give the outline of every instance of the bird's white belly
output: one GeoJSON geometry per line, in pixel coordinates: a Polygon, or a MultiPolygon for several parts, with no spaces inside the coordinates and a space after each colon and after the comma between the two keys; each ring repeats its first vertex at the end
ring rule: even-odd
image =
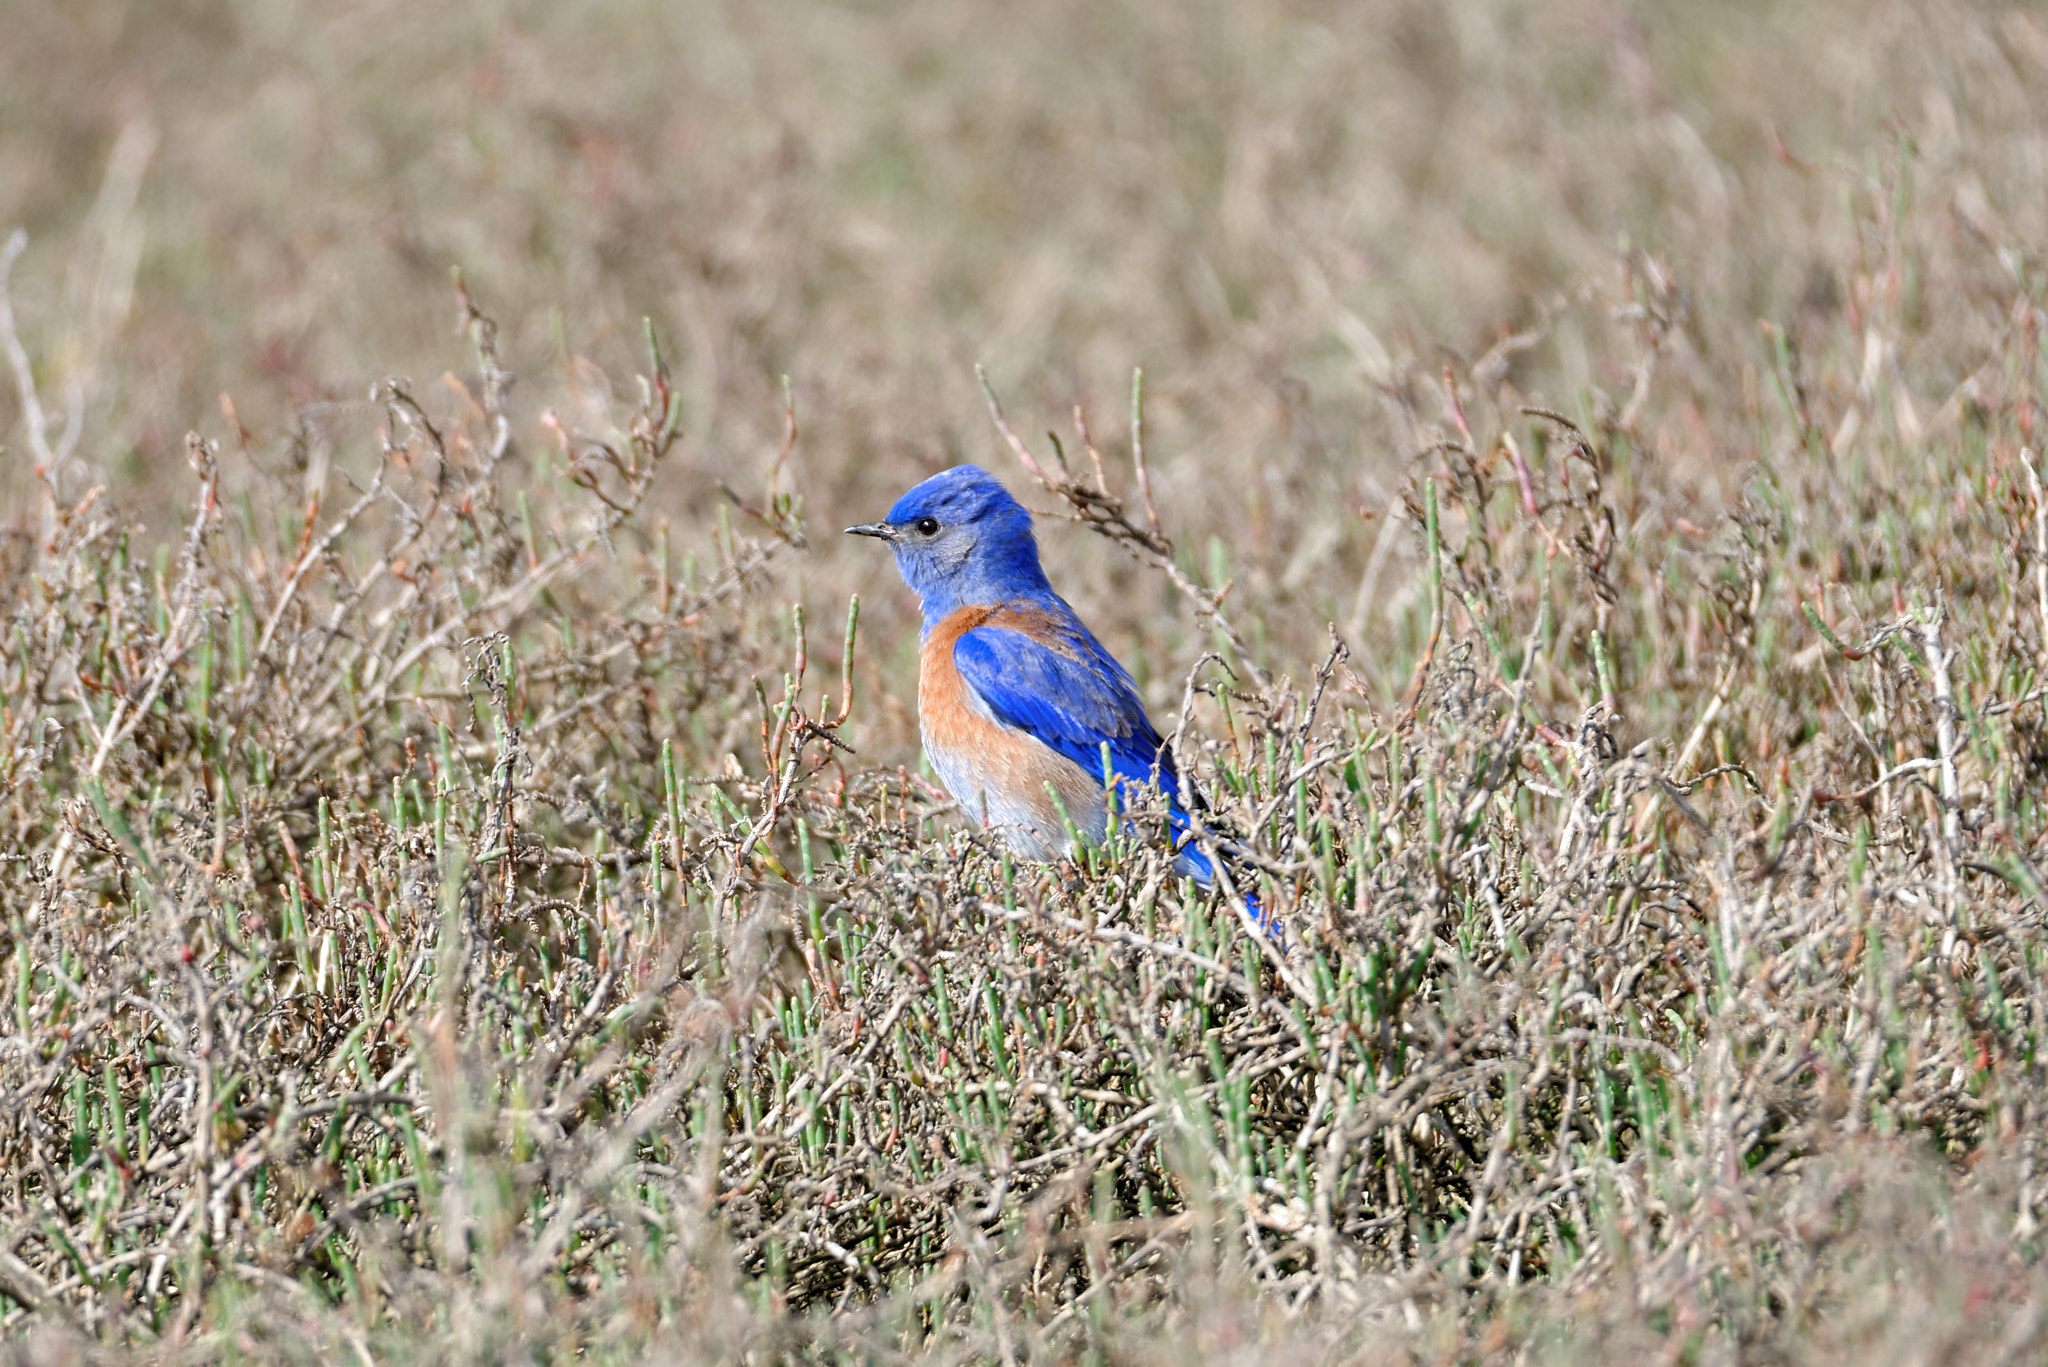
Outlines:
{"type": "Polygon", "coordinates": [[[923,727],[926,753],[943,785],[969,816],[999,833],[1018,856],[1031,861],[1050,861],[1072,854],[1069,826],[1088,843],[1101,844],[1108,824],[1103,788],[1078,765],[1022,732],[989,721],[986,745],[947,744],[953,737],[934,735],[932,727],[923,727]]]}

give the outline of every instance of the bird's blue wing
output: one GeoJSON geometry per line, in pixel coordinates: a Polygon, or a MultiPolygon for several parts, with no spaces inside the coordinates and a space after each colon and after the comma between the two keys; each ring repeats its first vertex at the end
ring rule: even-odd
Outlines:
{"type": "Polygon", "coordinates": [[[1170,798],[1179,796],[1176,773],[1129,675],[1078,622],[1060,623],[1050,614],[1033,613],[1030,624],[1009,625],[992,622],[963,634],[954,648],[954,660],[964,680],[997,720],[1027,733],[1095,775],[1102,773],[1102,745],[1109,745],[1111,770],[1119,777],[1148,785],[1156,780],[1170,798]]]}
{"type": "MultiPolygon", "coordinates": [[[[1028,733],[1094,774],[1102,773],[1102,746],[1108,745],[1111,771],[1116,777],[1143,785],[1157,784],[1169,800],[1169,822],[1181,868],[1206,888],[1214,875],[1210,861],[1191,841],[1173,759],[1152,723],[1129,675],[1071,613],[1035,612],[1019,618],[999,618],[963,634],[954,647],[954,661],[965,682],[998,721],[1028,733]]],[[[1261,929],[1269,927],[1270,916],[1247,891],[1246,902],[1261,929]]]]}

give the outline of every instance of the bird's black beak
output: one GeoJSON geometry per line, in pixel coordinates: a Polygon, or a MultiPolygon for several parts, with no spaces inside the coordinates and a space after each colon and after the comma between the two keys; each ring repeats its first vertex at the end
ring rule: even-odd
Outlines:
{"type": "Polygon", "coordinates": [[[844,530],[848,534],[866,536],[891,541],[897,538],[898,532],[891,524],[884,522],[855,525],[844,530]]]}

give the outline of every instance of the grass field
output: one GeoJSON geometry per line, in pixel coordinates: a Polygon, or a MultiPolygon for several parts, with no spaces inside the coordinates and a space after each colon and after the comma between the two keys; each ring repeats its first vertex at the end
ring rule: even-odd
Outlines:
{"type": "Polygon", "coordinates": [[[0,831],[0,1352],[15,1362],[1997,1363],[2048,1357],[2048,820],[2048,520],[2040,431],[2048,395],[2048,17],[1994,4],[1364,4],[681,6],[15,6],[0,61],[0,298],[0,831]],[[1034,507],[1054,583],[1131,668],[1280,931],[1250,935],[1235,898],[1182,885],[1142,839],[1033,867],[962,824],[917,757],[914,602],[875,545],[837,533],[956,460],[986,464],[1034,507]]]}

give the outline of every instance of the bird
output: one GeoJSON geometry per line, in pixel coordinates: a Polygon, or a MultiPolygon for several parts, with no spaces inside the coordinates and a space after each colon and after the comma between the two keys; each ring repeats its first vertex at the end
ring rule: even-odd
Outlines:
{"type": "Polygon", "coordinates": [[[1216,869],[1192,838],[1186,808],[1193,803],[1130,675],[1050,585],[1027,511],[989,471],[964,463],[927,478],[900,497],[883,520],[847,527],[846,532],[888,543],[901,576],[920,601],[922,613],[918,708],[923,751],[949,794],[971,818],[996,832],[1019,858],[1039,863],[1074,857],[1074,835],[1099,847],[1109,830],[1111,788],[1156,788],[1167,799],[1176,873],[1211,887],[1216,869]]]}

